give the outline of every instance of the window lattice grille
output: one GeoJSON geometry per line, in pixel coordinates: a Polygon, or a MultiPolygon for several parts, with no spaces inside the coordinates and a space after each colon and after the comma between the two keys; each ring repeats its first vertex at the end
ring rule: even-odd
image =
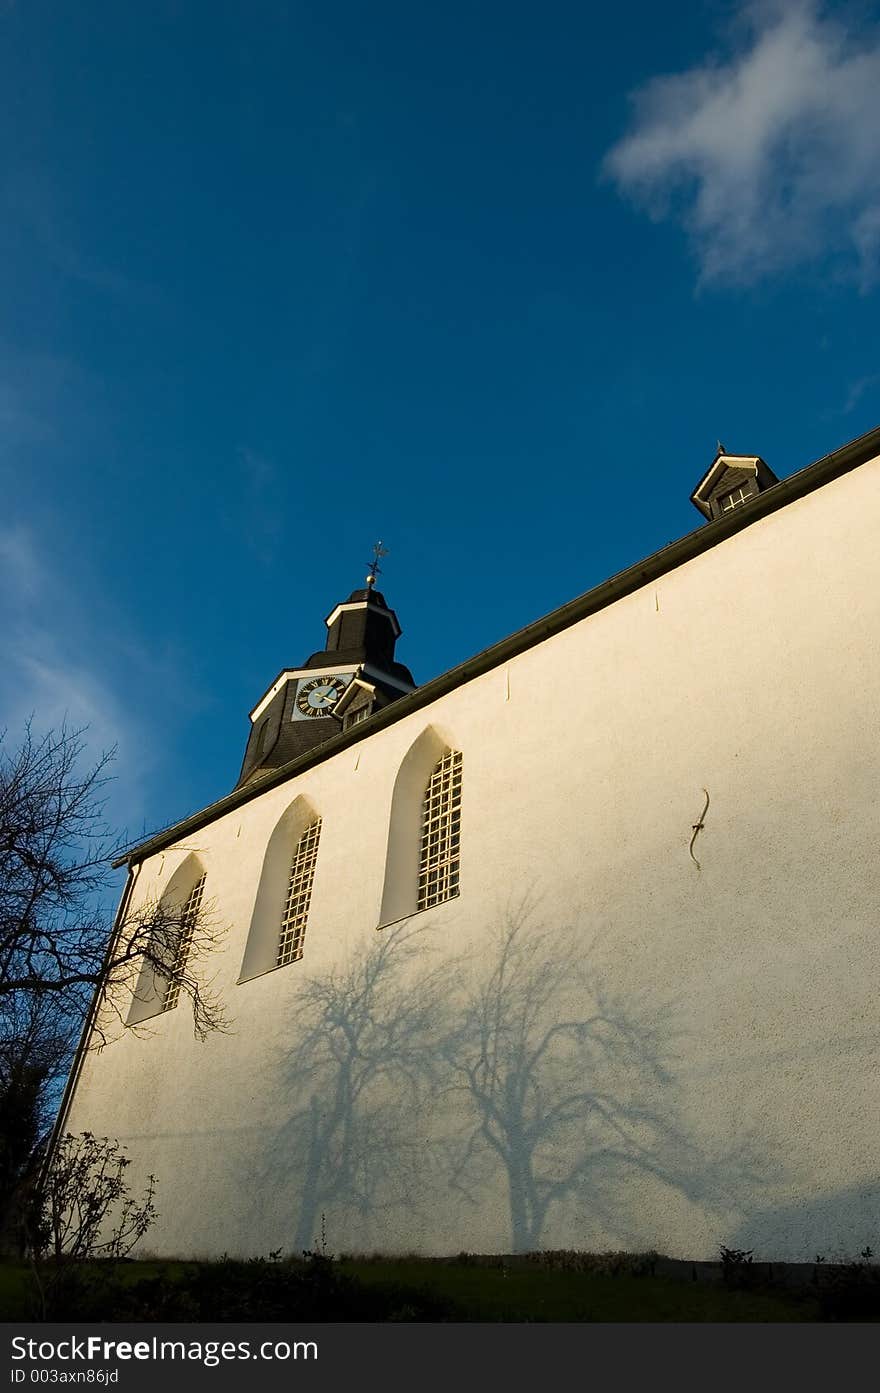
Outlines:
{"type": "Polygon", "coordinates": [[[206,876],[204,872],[191,890],[182,912],[179,935],[177,942],[169,981],[166,988],[162,1007],[163,1011],[171,1010],[177,1004],[180,993],[180,976],[186,964],[201,903],[206,876]]]}
{"type": "Polygon", "coordinates": [[[752,496],[752,490],[750,484],[739,486],[739,487],[721,498],[721,512],[731,511],[745,502],[752,496]]]}
{"type": "Polygon", "coordinates": [[[279,967],[301,958],[309,908],[322,819],[318,818],[307,827],[297,843],[292,862],[286,903],[281,922],[281,931],[276,962],[279,967]]]}
{"type": "Polygon", "coordinates": [[[423,803],[418,892],[418,910],[425,909],[454,897],[459,893],[460,832],[462,779],[462,755],[460,751],[447,750],[434,769],[427,787],[423,803]]]}

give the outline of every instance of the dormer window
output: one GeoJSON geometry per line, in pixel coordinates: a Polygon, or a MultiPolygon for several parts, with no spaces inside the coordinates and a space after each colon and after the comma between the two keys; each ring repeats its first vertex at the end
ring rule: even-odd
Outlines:
{"type": "Polygon", "coordinates": [[[706,520],[711,521],[728,515],[779,481],[760,456],[731,455],[720,446],[709,469],[691,495],[691,500],[706,520]]]}
{"type": "Polygon", "coordinates": [[[382,705],[376,685],[367,681],[362,677],[355,677],[336,704],[334,714],[341,720],[344,731],[365,720],[382,705]]]}
{"type": "Polygon", "coordinates": [[[728,494],[722,495],[719,501],[721,514],[729,512],[740,506],[755,494],[755,490],[750,483],[738,487],[728,494]]]}

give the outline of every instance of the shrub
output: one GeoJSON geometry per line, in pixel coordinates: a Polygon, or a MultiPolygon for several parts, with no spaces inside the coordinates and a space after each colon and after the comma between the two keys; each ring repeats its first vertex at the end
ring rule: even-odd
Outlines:
{"type": "Polygon", "coordinates": [[[821,1318],[826,1321],[837,1322],[864,1322],[880,1320],[880,1266],[871,1259],[875,1256],[868,1245],[859,1255],[859,1259],[824,1268],[824,1275],[819,1287],[819,1299],[821,1318]]]}
{"type": "Polygon", "coordinates": [[[719,1248],[723,1283],[730,1289],[743,1289],[752,1287],[755,1283],[755,1270],[753,1264],[753,1250],[731,1249],[722,1244],[719,1248]]]}
{"type": "Polygon", "coordinates": [[[87,1302],[94,1280],[78,1271],[80,1264],[102,1258],[119,1259],[127,1255],[158,1215],[154,1204],[155,1179],[151,1174],[140,1200],[130,1194],[125,1172],[131,1163],[118,1141],[96,1137],[88,1131],[78,1135],[64,1134],[57,1144],[47,1173],[34,1198],[29,1226],[29,1237],[39,1316],[55,1318],[72,1303],[87,1302]]]}

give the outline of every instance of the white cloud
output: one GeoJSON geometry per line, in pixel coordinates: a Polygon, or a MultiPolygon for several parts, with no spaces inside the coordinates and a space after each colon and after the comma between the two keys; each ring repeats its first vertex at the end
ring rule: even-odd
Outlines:
{"type": "Polygon", "coordinates": [[[634,96],[633,128],[607,155],[603,171],[656,218],[675,216],[687,227],[699,262],[701,283],[750,283],[818,257],[841,256],[866,292],[880,274],[880,34],[863,30],[858,38],[808,0],[748,6],[741,15],[741,42],[726,61],[712,56],[684,73],[656,77],[634,96]]]}

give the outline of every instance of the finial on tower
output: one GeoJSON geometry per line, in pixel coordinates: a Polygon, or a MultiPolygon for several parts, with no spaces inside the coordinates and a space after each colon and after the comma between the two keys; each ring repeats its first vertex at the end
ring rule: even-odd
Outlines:
{"type": "Polygon", "coordinates": [[[376,575],[382,571],[379,565],[379,560],[389,554],[388,550],[384,548],[381,539],[373,547],[374,558],[369,567],[369,572],[366,578],[366,585],[370,588],[374,588],[376,581],[376,575]]]}
{"type": "Polygon", "coordinates": [[[717,442],[716,457],[721,455],[725,455],[728,453],[723,445],[719,439],[717,442]]]}

